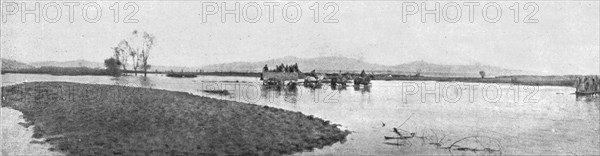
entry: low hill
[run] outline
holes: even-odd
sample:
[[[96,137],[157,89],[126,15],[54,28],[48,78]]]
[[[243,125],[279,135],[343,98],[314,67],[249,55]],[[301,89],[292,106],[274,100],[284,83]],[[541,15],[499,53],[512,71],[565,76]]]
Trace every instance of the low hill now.
[[[35,62],[31,63],[33,66],[38,67],[48,66],[57,67],[77,67],[98,68],[105,68],[104,64],[100,62],[96,62],[84,60],[75,60],[71,61],[61,61],[63,62],[55,61],[49,61]],[[174,71],[178,72],[182,71],[189,72],[195,72],[199,70],[199,68],[189,67],[166,66],[153,65],[152,65],[149,71]],[[128,70],[132,70],[132,68],[128,66]]]
[[[61,61],[63,62],[55,61],[49,61],[33,62],[30,64],[36,67],[50,66],[57,67],[79,67],[98,68],[105,68],[103,63],[98,62],[94,62],[85,60],[75,60],[71,61]]]
[[[19,69],[32,68],[34,67],[30,65],[22,62],[19,62],[15,60],[10,59],[6,59],[2,58],[1,61],[2,61],[2,65],[1,69],[4,70],[14,70]]]

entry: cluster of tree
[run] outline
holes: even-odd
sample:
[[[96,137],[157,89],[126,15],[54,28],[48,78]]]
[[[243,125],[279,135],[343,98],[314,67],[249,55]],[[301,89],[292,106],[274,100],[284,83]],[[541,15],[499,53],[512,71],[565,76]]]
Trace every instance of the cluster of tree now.
[[[129,64],[130,59],[132,61],[131,66],[133,69],[136,76],[137,74],[137,70],[141,68],[144,72],[144,76],[147,76],[147,71],[151,66],[147,63],[150,55],[150,51],[156,42],[156,40],[153,35],[146,32],[139,32],[135,29],[130,36],[130,37],[119,42],[117,46],[112,48],[114,51],[114,56],[111,58],[105,60],[105,65],[110,72],[117,76],[121,74],[120,69],[126,71]],[[114,68],[115,65],[118,68]]]
[[[263,71],[280,72],[300,72],[299,68],[298,67],[297,63],[296,63],[292,65],[284,65],[283,63],[280,65],[276,65],[275,69],[269,70],[268,65],[266,65],[263,67]]]
[[[479,73],[482,79],[485,78],[486,73],[484,72],[486,71],[480,71]]]
[[[109,58],[105,60],[104,59],[104,64],[106,67],[108,72],[113,76],[120,76],[122,73],[120,69],[121,65],[122,65],[120,61],[117,59],[113,58]]]

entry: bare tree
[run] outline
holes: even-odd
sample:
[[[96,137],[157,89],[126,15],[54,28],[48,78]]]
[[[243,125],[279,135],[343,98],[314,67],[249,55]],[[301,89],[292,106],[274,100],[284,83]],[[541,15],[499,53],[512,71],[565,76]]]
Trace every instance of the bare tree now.
[[[139,35],[137,30],[134,30],[131,35],[128,41],[130,47],[129,56],[131,57],[132,63],[132,67],[134,71],[134,73],[137,77],[137,69],[140,67],[138,55],[140,48],[139,39]]]
[[[137,54],[135,50],[131,50],[133,51],[129,51],[131,52],[129,53],[132,60],[132,68],[134,69],[134,73],[137,77],[137,70],[139,66],[139,59],[137,59]]]
[[[143,45],[141,53],[139,53],[139,58],[141,59],[142,63],[142,68],[144,71],[144,75],[146,78],[147,72],[147,70],[151,67],[148,63],[148,59],[150,55],[150,51],[155,43],[155,38],[153,35],[146,32],[144,32],[142,38],[142,45]]]
[[[126,71],[127,69],[127,64],[130,54],[131,47],[130,47],[128,42],[126,40],[122,40],[117,46],[118,47],[113,47],[115,53],[115,57],[121,64],[123,71]]]
[[[136,76],[137,74],[137,69],[141,67],[144,71],[144,76],[148,75],[147,74],[147,70],[151,67],[148,63],[148,60],[150,55],[150,51],[155,43],[155,37],[152,35],[146,32],[141,33],[136,30],[132,33],[131,39],[130,37],[128,44],[130,47],[130,55],[132,59],[132,66]]]

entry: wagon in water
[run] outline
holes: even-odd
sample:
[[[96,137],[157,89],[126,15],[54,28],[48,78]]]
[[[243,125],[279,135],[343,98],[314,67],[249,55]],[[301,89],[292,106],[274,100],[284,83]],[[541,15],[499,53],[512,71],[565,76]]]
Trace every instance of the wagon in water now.
[[[261,75],[261,80],[263,80],[263,84],[266,85],[284,85],[287,80],[289,86],[290,85],[296,86],[299,76],[300,70],[299,72],[298,65],[296,64],[290,65],[286,65],[282,64],[280,65],[276,65],[275,69],[270,70],[266,64],[263,68],[263,71]]]
[[[263,85],[284,85],[287,80],[288,84],[289,85],[296,84],[298,79],[298,73],[294,72],[278,72],[268,71],[264,71],[263,70],[261,79],[263,80]]]

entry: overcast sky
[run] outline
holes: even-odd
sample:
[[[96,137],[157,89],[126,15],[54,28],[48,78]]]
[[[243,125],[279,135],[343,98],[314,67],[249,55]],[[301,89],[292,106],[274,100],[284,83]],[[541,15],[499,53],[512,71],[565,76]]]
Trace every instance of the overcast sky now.
[[[282,8],[287,2],[277,2],[280,6],[275,6],[273,23],[269,22],[268,9],[261,0],[262,17],[257,23],[246,22],[242,16],[240,23],[235,23],[233,15],[228,15],[226,23],[221,23],[221,14],[207,15],[206,24],[202,22],[202,2],[160,2],[152,1],[134,2],[140,7],[134,17],[139,23],[122,23],[123,18],[132,10],[120,10],[120,23],[113,22],[113,11],[109,8],[114,2],[98,2],[103,15],[97,23],[86,22],[82,17],[83,2],[75,8],[74,23],[69,23],[68,8],[60,2],[62,17],[57,23],[48,23],[43,17],[38,24],[33,15],[28,15],[25,23],[21,23],[21,13],[3,16],[7,21],[1,25],[2,57],[25,62],[46,61],[62,61],[80,59],[101,62],[112,55],[111,47],[127,37],[134,30],[145,31],[155,35],[158,41],[151,53],[150,64],[178,66],[197,66],[238,61],[259,61],[287,56],[307,58],[336,55],[360,59],[367,62],[388,65],[392,65],[421,60],[441,64],[474,64],[478,63],[506,68],[538,71],[549,74],[600,74],[600,1],[569,1],[537,2],[538,11],[531,19],[537,19],[538,23],[524,23],[523,19],[532,12],[533,6],[523,9],[525,2],[519,2],[519,23],[514,22],[514,11],[509,8],[514,2],[498,2],[502,11],[501,19],[495,23],[488,22],[482,18],[482,6],[493,1],[480,2],[475,8],[473,22],[469,22],[469,9],[461,2],[456,2],[461,6],[462,16],[458,22],[450,23],[442,17],[440,22],[436,23],[433,15],[426,15],[426,23],[422,23],[420,13],[407,16],[406,23],[402,21],[402,2],[377,1],[337,2],[338,11],[333,17],[338,23],[322,23],[323,18],[335,7],[320,10],[320,23],[313,22],[314,12],[310,8],[314,2],[299,2],[303,14],[297,23],[288,23],[282,16]],[[2,13],[13,10],[3,0]],[[487,11],[489,18],[494,17],[496,12],[493,8]],[[48,17],[54,17],[53,7],[48,7]],[[249,6],[248,18],[257,15]],[[440,1],[440,9],[452,1]],[[453,8],[449,7],[448,17],[454,17]],[[94,17],[96,11],[92,8],[87,16]],[[252,1],[240,1],[241,8]],[[232,8],[235,2],[227,1],[227,7]],[[33,2],[26,2],[27,8],[33,8]],[[427,7],[434,7],[434,2],[426,2]],[[49,2],[40,2],[42,8]],[[326,2],[319,2],[322,9]],[[121,8],[126,3],[119,2]],[[293,7],[288,13],[294,12]]]

